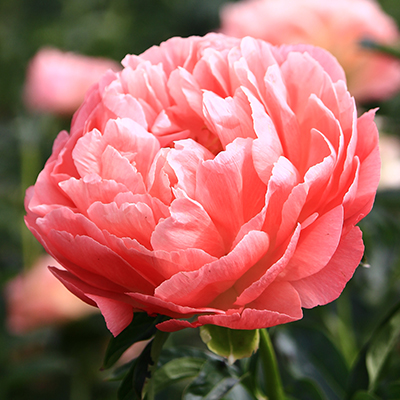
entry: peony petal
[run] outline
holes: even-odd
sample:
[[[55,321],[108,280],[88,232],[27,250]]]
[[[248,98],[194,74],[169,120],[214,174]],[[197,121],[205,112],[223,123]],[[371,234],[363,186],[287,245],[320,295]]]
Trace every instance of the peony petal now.
[[[202,325],[197,321],[193,323],[190,322],[186,320],[172,319],[171,319],[156,325],[157,329],[164,332],[174,332],[187,328],[196,328]]]
[[[155,296],[160,299],[182,305],[186,305],[192,307],[202,307],[207,305],[220,294],[234,285],[235,281],[239,278],[261,258],[265,254],[268,249],[268,236],[263,232],[257,232],[253,231],[246,235],[240,243],[227,255],[214,262],[205,265],[197,271],[189,272],[183,272],[175,275],[168,280],[162,283],[155,291]]]
[[[308,103],[310,96],[314,94],[319,98],[327,105],[334,115],[338,115],[337,100],[336,95],[334,91],[331,77],[327,74],[322,65],[315,60],[308,52],[301,53],[296,51],[288,52],[286,60],[281,64],[281,70],[286,86],[288,94],[288,103],[297,116],[300,121],[303,119],[304,111]]]
[[[63,147],[68,142],[69,136],[66,131],[62,131],[57,137],[53,146],[53,154],[50,159],[46,162],[45,168],[41,171],[36,182],[35,186],[29,189],[29,196],[26,197],[25,204],[26,208],[43,217],[46,213],[59,206],[67,206],[74,207],[71,202],[57,186],[54,181],[52,170],[57,160],[58,155],[61,151]]]
[[[330,260],[338,247],[342,231],[343,221],[343,206],[340,205],[316,219],[315,222],[303,229],[295,252],[284,271],[279,275],[279,279],[292,281],[300,279],[314,274],[323,268]]]
[[[298,294],[290,284],[286,282],[282,282],[272,284],[257,301],[250,304],[240,313],[236,312],[220,315],[202,315],[198,317],[198,323],[202,325],[213,324],[227,327],[233,329],[257,329],[274,326],[280,324],[291,322],[302,318],[301,304]]]
[[[60,255],[82,269],[106,278],[112,284],[116,284],[129,290],[147,293],[152,293],[155,286],[152,281],[155,277],[144,277],[146,269],[146,265],[135,265],[135,268],[122,259],[118,254],[108,247],[97,242],[90,237],[84,236],[74,236],[66,232],[50,231],[47,237],[54,250]],[[113,265],[111,270],[109,265]],[[74,272],[79,274],[79,270]],[[59,262],[63,265],[63,261]]]
[[[273,282],[276,278],[287,266],[295,251],[300,235],[301,227],[299,224],[292,236],[283,256],[266,270],[258,280],[257,276],[260,273],[257,271],[253,272],[254,267],[246,273],[243,277],[239,279],[235,285],[235,287],[240,294],[235,302],[235,305],[240,306],[244,306],[259,297]],[[247,288],[245,290],[241,289],[241,285]]]
[[[146,184],[148,189],[148,193],[154,197],[158,198],[160,200],[165,204],[169,205],[173,198],[171,187],[177,182],[177,178],[173,170],[167,161],[168,154],[170,149],[165,149],[163,148],[157,153],[151,166]]]
[[[139,124],[133,120],[128,118],[122,118],[124,119],[109,120],[104,131],[104,143],[103,152],[107,146],[111,146],[117,150],[121,155],[129,160],[144,177],[147,175],[153,160],[160,147],[158,140],[151,134],[147,131]]]
[[[203,109],[205,120],[210,130],[218,136],[224,150],[228,144],[232,142],[238,137],[247,138],[247,137],[256,138],[255,134],[252,127],[253,123],[251,117],[251,110],[247,100],[242,91],[238,89],[233,97],[221,98],[214,93],[209,91],[204,91],[203,96]]]
[[[337,250],[327,265],[320,271],[312,275],[299,280],[291,281],[291,283],[300,295],[302,307],[311,308],[320,305],[326,304],[334,300],[338,297],[353,274],[356,268],[360,263],[364,250],[361,231],[358,227],[354,227],[340,242]]]
[[[116,336],[129,325],[133,317],[133,312],[132,305],[122,301],[122,296],[115,293],[107,292],[103,292],[90,286],[75,278],[73,275],[66,271],[59,270],[55,268],[51,268],[51,271],[66,287],[69,290],[88,304],[97,306],[101,311],[106,321],[107,327],[114,336]]]
[[[72,154],[74,161],[75,166],[77,169],[81,177],[88,175],[94,174],[101,175],[100,166],[98,161],[103,151],[105,146],[102,135],[100,131],[96,129],[92,130],[94,131],[89,132],[78,140],[75,146]]]
[[[172,72],[168,80],[168,85],[169,91],[174,100],[177,105],[177,109],[179,109],[179,114],[184,114],[186,119],[190,115],[195,119],[202,117],[202,93],[200,88],[193,76],[186,70],[182,68],[178,68]]]
[[[78,179],[72,178],[59,184],[60,187],[65,193],[72,200],[73,204],[82,214],[87,215],[87,211],[91,204],[97,201],[108,204],[113,201],[117,195],[128,191],[125,185],[112,181],[102,180],[96,173],[91,175],[87,175],[82,179]]]
[[[110,146],[107,146],[104,151],[99,162],[101,170],[101,175],[102,179],[114,181],[122,184],[130,191],[134,193],[145,193],[145,185],[142,176],[130,162],[127,158],[122,156],[119,152]]]
[[[90,294],[87,294],[87,298],[88,297],[96,303],[102,314],[106,322],[107,327],[113,335],[115,337],[119,335],[131,322],[133,317],[133,311],[132,306],[123,302],[112,299],[108,297],[104,297]]]
[[[210,47],[205,49],[201,58],[194,67],[193,71],[193,75],[196,81],[204,83],[204,89],[224,98],[230,95],[228,94],[233,92],[230,87],[229,76],[229,67],[227,61],[223,53],[218,52],[217,50]]]
[[[103,98],[104,104],[109,110],[117,116],[121,118],[128,118],[140,124],[144,129],[148,130],[148,123],[144,109],[140,102],[130,94],[126,94],[118,92],[119,87],[114,89],[110,84],[110,88],[106,94]]]
[[[154,314],[158,314],[165,315],[173,317],[191,317],[194,315],[204,313],[224,313],[220,310],[209,307],[196,307],[184,306],[178,305],[172,302],[166,301],[156,297],[139,293],[125,293],[136,302],[140,303],[145,311],[150,315]]]
[[[299,124],[295,114],[288,104],[286,87],[284,91],[281,84],[276,79],[275,66],[271,66],[272,71],[267,70],[264,81],[265,87],[265,96],[263,100],[266,109],[273,122],[280,139],[283,150],[283,155],[287,157],[298,168],[300,165],[301,153],[297,150],[301,148],[301,137]]]
[[[330,53],[324,49],[310,45],[306,44],[299,44],[297,45],[284,45],[274,49],[278,53],[280,57],[286,59],[289,53],[293,51],[305,53],[309,55],[319,63],[328,74],[332,82],[336,82],[340,80],[345,82],[346,80],[345,72],[338,62],[337,64],[335,57]]]
[[[195,271],[199,269],[203,266],[217,260],[218,259],[200,249],[191,248],[189,249],[169,251],[158,250],[154,252],[156,259],[157,271],[163,275],[164,279],[168,279],[179,272],[190,271]]]
[[[214,155],[204,147],[191,139],[181,140],[175,142],[175,147],[168,152],[167,159],[169,165],[173,171],[178,181],[176,187],[182,189],[191,199],[195,198],[195,195],[197,183],[197,171],[201,163],[206,160],[213,159]]]
[[[171,216],[161,222],[157,225],[151,238],[151,243],[154,250],[163,250],[168,251],[189,249],[190,248],[200,249],[213,256],[219,257],[225,254],[226,250],[222,239],[213,222],[204,209],[200,204],[188,198],[180,198],[173,201],[170,207]]]
[[[283,224],[287,225],[291,223],[291,229],[295,226],[299,211],[303,205],[302,197],[305,201],[305,193],[303,197],[298,184],[299,179],[299,175],[297,170],[289,160],[282,156],[278,159],[273,168],[271,178],[268,183],[268,188],[266,196],[266,205],[267,203],[266,215],[263,229],[271,235],[275,237],[279,228]],[[290,200],[294,197],[297,207],[288,209],[289,214],[283,213],[282,210],[285,204],[290,201],[292,207],[294,202]],[[290,233],[285,230],[286,237]],[[291,217],[292,212],[295,212],[295,216]]]
[[[265,186],[259,178],[254,168],[251,155],[252,139],[238,138],[223,151],[216,156],[214,160],[207,160],[200,165],[197,174],[196,199],[204,208],[213,221],[224,240],[226,246],[230,247],[242,224],[258,214],[264,205]]]
[[[134,204],[125,203],[119,207],[114,203],[104,204],[100,202],[95,202],[88,208],[88,216],[101,230],[105,230],[119,237],[135,237],[137,241],[147,248],[151,250],[150,239],[156,225],[152,209],[146,204],[141,202]]]
[[[267,185],[270,178],[274,163],[276,162],[283,153],[282,146],[273,122],[267,113],[263,105],[247,90],[243,89],[248,97],[251,106],[254,128],[257,138],[253,143],[252,153],[255,168],[261,180]]]

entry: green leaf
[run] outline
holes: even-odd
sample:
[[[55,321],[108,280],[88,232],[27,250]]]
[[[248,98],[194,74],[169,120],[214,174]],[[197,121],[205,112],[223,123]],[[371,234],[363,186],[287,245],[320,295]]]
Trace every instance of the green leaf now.
[[[232,364],[238,359],[249,357],[258,350],[260,339],[260,335],[258,330],[242,330],[232,329],[214,325],[207,325],[200,327],[200,335],[203,341],[211,351],[219,355],[227,358],[229,363]]]
[[[150,342],[145,348],[141,354],[137,359],[133,360],[132,365],[122,382],[118,390],[118,400],[142,400],[142,392],[145,381],[150,375],[149,369],[148,368],[152,361],[151,358],[151,352],[152,342]]]
[[[373,392],[377,386],[381,371],[388,357],[399,339],[400,333],[400,304],[399,302],[384,320],[378,326],[360,352],[356,363],[351,372],[348,390],[348,398],[351,398],[357,391],[361,390]]]
[[[378,400],[380,399],[371,393],[366,391],[359,391],[355,393],[355,395],[350,399],[353,400]]]
[[[143,394],[148,393],[148,398],[152,400],[154,399],[155,392],[154,387],[154,382],[153,378],[156,370],[158,366],[158,362],[163,346],[169,335],[169,333],[167,332],[158,331],[156,334],[154,339],[152,343],[150,357],[151,355],[151,361],[148,368],[149,372],[147,376],[147,381],[145,382],[145,386],[143,390]]]
[[[170,385],[176,383],[180,381],[188,378],[192,378],[198,375],[200,371],[206,360],[202,358],[182,357],[170,361],[157,370],[154,375],[154,384],[156,393],[164,389]]]
[[[193,347],[185,346],[176,346],[172,347],[168,347],[164,348],[159,360],[162,365],[172,360],[183,357],[200,358],[200,359],[209,360],[207,359],[223,361],[223,358],[215,354],[203,349]]]
[[[359,352],[358,358],[353,367],[350,373],[348,388],[347,393],[347,398],[351,398],[358,390],[367,389],[369,381],[368,374],[365,361],[367,350],[366,346]]]
[[[118,400],[142,400],[147,390],[150,399],[154,399],[154,395],[152,383],[152,378],[157,367],[158,358],[166,339],[169,334],[158,330],[153,341],[149,342],[138,358],[132,361],[132,365],[124,379],[118,391]]]
[[[204,364],[195,380],[186,388],[183,396],[183,400],[215,400],[222,399],[236,384],[240,382],[240,378],[236,376],[233,372],[224,362],[212,360],[208,360]]]
[[[311,379],[305,378],[296,381],[292,387],[290,393],[294,395],[296,400],[327,400],[327,397],[323,393],[317,384]]]
[[[289,372],[293,381],[306,378],[313,380],[328,399],[332,400],[337,399],[343,399],[346,392],[346,388],[349,372],[348,366],[339,350],[324,332],[315,327],[306,326],[298,324],[294,324],[289,327],[283,327],[275,332],[276,346],[281,356],[288,360],[286,366],[283,361],[282,367],[284,371]]]
[[[241,382],[248,392],[254,395],[258,399],[262,399],[264,397],[260,388],[258,376],[258,370],[260,353],[258,352],[254,354],[248,359],[241,362],[245,362],[245,367],[241,370],[247,371],[242,377]]]
[[[380,372],[388,356],[395,345],[398,341],[400,334],[400,307],[386,322],[373,337],[366,355],[366,364],[369,376],[369,390],[373,390],[376,386]]]
[[[390,399],[400,399],[400,381],[395,381],[397,382],[391,382],[387,387],[385,391],[385,398]]]
[[[143,340],[147,340],[153,337],[157,331],[156,325],[166,318],[162,316],[150,317],[146,313],[135,313],[132,321],[130,325],[116,337],[111,338],[105,356],[102,368],[107,369],[114,365],[115,363],[128,348],[135,343]]]
[[[384,54],[390,55],[397,58],[400,58],[400,51],[399,49],[394,47],[381,44],[373,41],[369,39],[365,39],[360,42],[361,46],[367,49],[368,49],[380,52]]]
[[[122,381],[125,377],[131,367],[134,360],[131,360],[131,361],[124,364],[118,367],[111,371],[111,372],[105,379],[105,380],[110,381]]]

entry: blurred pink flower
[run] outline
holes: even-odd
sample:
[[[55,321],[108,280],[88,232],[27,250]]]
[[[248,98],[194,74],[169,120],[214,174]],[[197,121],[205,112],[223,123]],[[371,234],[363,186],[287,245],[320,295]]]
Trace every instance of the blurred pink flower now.
[[[7,306],[7,319],[6,321],[9,331],[15,334],[21,334],[40,327],[58,324],[81,318],[87,315],[97,312],[97,309],[81,301],[69,292],[53,275],[49,270],[47,266],[54,266],[58,268],[62,268],[60,264],[48,255],[40,257],[32,268],[16,277],[7,284],[5,288],[5,295]]]
[[[392,136],[380,134],[379,145],[382,163],[381,174],[381,178],[379,184],[379,190],[392,189],[400,189],[400,139],[396,136]]]
[[[28,67],[24,95],[24,100],[28,108],[34,111],[49,112],[64,115],[70,115],[75,112],[82,102],[86,92],[92,84],[98,81],[103,74],[109,69],[116,71],[120,70],[121,66],[117,63],[111,60],[84,56],[69,52],[65,52],[52,48],[42,48],[31,61]]]
[[[173,38],[138,55],[127,55],[123,61],[124,69],[118,73],[108,72],[88,93],[84,103],[74,115],[70,133],[62,131],[55,141],[52,154],[36,182],[26,193],[26,224],[42,244],[67,270],[52,270],[68,289],[87,302],[99,307],[111,332],[116,336],[130,323],[134,312],[166,315],[172,318],[158,325],[159,329],[168,331],[211,324],[237,329],[256,329],[293,321],[302,317],[302,307],[309,308],[330,302],[337,298],[361,260],[364,248],[360,229],[356,225],[371,209],[379,180],[380,166],[377,131],[372,110],[358,118],[354,100],[347,90],[343,70],[334,58],[325,50],[308,45],[273,46],[261,40],[251,38],[237,39],[220,34],[210,34],[203,37]]]
[[[286,44],[304,43],[311,44],[325,48],[335,56],[346,72],[349,91],[360,101],[388,98],[400,89],[400,63],[394,58],[361,48],[360,41],[364,39],[369,39],[385,45],[396,45],[399,39],[399,32],[393,19],[382,11],[378,3],[372,0],[246,0],[236,3],[227,3],[221,11],[221,32],[237,37],[251,36],[268,41],[275,45]]]

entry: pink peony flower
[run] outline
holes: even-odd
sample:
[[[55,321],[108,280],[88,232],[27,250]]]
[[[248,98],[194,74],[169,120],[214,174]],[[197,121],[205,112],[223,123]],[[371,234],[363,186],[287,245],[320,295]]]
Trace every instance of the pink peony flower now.
[[[346,72],[349,90],[358,100],[363,101],[374,99],[383,99],[391,96],[400,89],[400,63],[394,58],[361,48],[360,42],[365,38],[386,45],[396,45],[400,37],[394,20],[383,12],[378,3],[373,0],[245,0],[240,2],[227,4],[221,11],[221,32],[237,37],[251,36],[265,40],[275,45],[303,43],[312,44],[327,49],[336,57]]]
[[[247,37],[242,40],[210,33],[204,37],[174,38],[137,56],[127,55],[123,61],[124,69],[119,73],[108,72],[88,93],[84,103],[73,118],[70,134],[61,132],[55,142],[52,154],[34,187],[29,188],[26,195],[27,225],[46,249],[68,271],[53,270],[56,276],[81,299],[100,308],[112,333],[117,336],[130,322],[135,311],[166,315],[172,318],[158,325],[161,330],[169,331],[209,324],[241,329],[255,329],[284,323],[302,318],[302,308],[325,304],[337,298],[352,275],[363,254],[361,231],[355,224],[371,210],[378,183],[380,164],[377,133],[373,110],[358,118],[354,100],[347,91],[343,71],[332,55],[321,49],[303,45],[274,47],[265,42]]]
[[[37,53],[28,66],[26,82],[24,92],[24,100],[27,107],[34,111],[50,112],[63,115],[70,115],[78,109],[84,99],[85,94],[91,85],[97,82],[104,73],[109,69],[116,71],[121,69],[118,63],[111,60],[84,56],[51,48],[43,48]]]
[[[84,303],[71,294],[50,272],[47,267],[50,265],[55,266],[61,269],[61,265],[48,255],[39,258],[33,267],[24,273],[17,276],[6,285],[5,290],[5,297],[7,305],[7,326],[10,332],[17,334],[22,334],[41,327],[63,323],[81,318],[92,313],[96,312],[96,309]]]

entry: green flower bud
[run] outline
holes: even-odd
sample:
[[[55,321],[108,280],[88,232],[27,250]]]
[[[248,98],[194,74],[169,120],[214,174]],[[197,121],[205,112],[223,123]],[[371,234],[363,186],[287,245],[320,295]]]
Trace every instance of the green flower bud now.
[[[200,327],[200,336],[203,341],[211,351],[219,355],[227,358],[229,363],[232,364],[238,359],[249,357],[258,350],[260,338],[259,330],[237,330],[214,325],[206,325]]]

